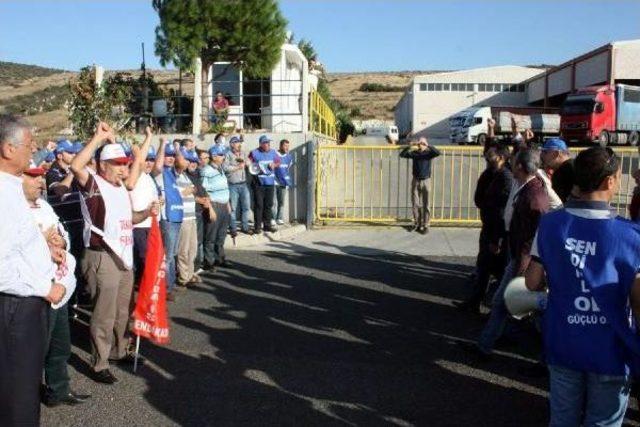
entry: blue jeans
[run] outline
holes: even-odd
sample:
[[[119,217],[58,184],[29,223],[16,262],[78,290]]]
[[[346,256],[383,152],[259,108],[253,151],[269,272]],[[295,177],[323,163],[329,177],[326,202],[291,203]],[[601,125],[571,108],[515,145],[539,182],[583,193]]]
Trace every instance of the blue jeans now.
[[[237,232],[237,227],[236,220],[238,207],[241,213],[242,231],[247,232],[249,229],[249,214],[251,205],[250,192],[246,183],[240,183],[236,184],[229,184],[231,211],[230,228],[231,232]]]
[[[572,370],[558,365],[550,365],[550,392],[549,396],[551,416],[549,426],[554,427],[576,426],[583,425],[587,427],[595,426],[602,427],[608,427],[621,426],[628,403],[630,388],[630,379],[626,376],[619,376],[603,375]]]
[[[287,192],[287,187],[285,186],[276,185],[275,190],[276,188],[274,200],[274,204],[272,210],[272,217],[276,220],[280,221],[284,221],[284,203]]]
[[[491,352],[497,339],[501,336],[504,330],[509,314],[504,301],[504,292],[507,286],[514,276],[516,267],[516,260],[510,259],[505,269],[500,285],[496,291],[493,298],[490,317],[487,323],[483,329],[477,343],[480,350],[487,354]]]
[[[160,223],[165,254],[166,266],[166,278],[167,292],[170,292],[174,289],[176,280],[176,259],[178,248],[180,229],[182,224],[162,220]]]

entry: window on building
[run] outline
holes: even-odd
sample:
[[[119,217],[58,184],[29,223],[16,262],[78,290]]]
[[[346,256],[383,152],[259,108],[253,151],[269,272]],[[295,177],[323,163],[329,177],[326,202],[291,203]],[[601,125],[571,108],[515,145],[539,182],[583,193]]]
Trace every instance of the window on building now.
[[[434,91],[435,89],[435,85],[434,83],[430,83],[426,86],[428,86],[428,91]]]
[[[442,91],[442,83],[436,83],[435,86],[435,90],[438,91]]]
[[[444,84],[443,85],[443,90],[445,91],[449,91],[450,89],[450,84],[446,83]]]
[[[478,91],[481,92],[485,92],[486,90],[486,85],[482,83],[479,83],[478,86]]]
[[[458,84],[456,83],[451,83],[451,91],[458,91]]]
[[[474,84],[466,84],[466,91],[471,92],[475,91],[474,90]]]
[[[509,92],[517,92],[517,85],[510,85],[509,88]]]
[[[429,90],[427,88],[427,84],[425,83],[420,83],[419,86],[419,90],[421,91],[425,91]]]
[[[525,90],[525,86],[524,84],[520,84],[519,86],[518,84],[518,92],[524,92]]]

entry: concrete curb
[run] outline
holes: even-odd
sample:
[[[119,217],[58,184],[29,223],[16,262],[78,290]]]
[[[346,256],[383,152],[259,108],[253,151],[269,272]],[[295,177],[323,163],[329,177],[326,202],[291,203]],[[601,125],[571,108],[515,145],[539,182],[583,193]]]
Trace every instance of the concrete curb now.
[[[276,233],[263,233],[259,235],[253,235],[251,236],[240,233],[235,240],[235,244],[233,244],[233,239],[227,238],[227,241],[231,240],[231,245],[227,246],[228,249],[243,249],[262,244],[283,240],[306,231],[307,229],[304,224],[295,224],[297,225],[281,226]]]

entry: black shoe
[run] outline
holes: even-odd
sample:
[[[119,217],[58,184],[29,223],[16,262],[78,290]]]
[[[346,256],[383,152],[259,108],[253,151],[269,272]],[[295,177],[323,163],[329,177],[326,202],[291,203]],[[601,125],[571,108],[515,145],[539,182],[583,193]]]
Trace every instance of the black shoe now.
[[[223,261],[216,260],[214,265],[219,268],[232,268],[232,264],[228,261],[225,259],[221,260]]]
[[[473,303],[469,301],[454,301],[453,304],[458,310],[474,314],[479,314],[480,312],[479,305]]]
[[[422,227],[419,231],[420,234],[425,235],[429,233],[429,228],[427,227]]]
[[[254,234],[254,231],[251,229],[247,229],[249,230],[243,230],[242,232],[245,234],[250,236]]]
[[[109,359],[109,362],[115,363],[116,365],[123,366],[133,366],[135,361],[135,355],[134,353],[130,353],[128,354],[122,358],[118,359]],[[143,364],[145,360],[142,356],[138,356],[138,364],[139,366]]]
[[[262,230],[260,229],[256,229],[255,231],[254,229],[254,234],[258,235],[262,234]]]
[[[107,369],[105,369],[100,371],[94,372],[92,374],[92,379],[97,382],[105,384],[113,384],[119,381],[118,380],[108,369]]]
[[[232,231],[229,233],[231,238],[234,239],[236,238],[238,234],[237,231]]]
[[[277,232],[277,228],[272,226],[268,226],[270,227],[264,227],[264,231],[266,232],[273,233]]]
[[[216,268],[215,261],[213,265],[208,264],[204,264],[202,268],[204,271],[205,272],[215,272],[216,270]]]
[[[88,394],[78,394],[72,391],[71,390],[68,394],[59,398],[51,396],[47,396],[43,399],[43,403],[48,407],[55,407],[61,405],[65,405],[72,406],[84,403],[92,396]]]

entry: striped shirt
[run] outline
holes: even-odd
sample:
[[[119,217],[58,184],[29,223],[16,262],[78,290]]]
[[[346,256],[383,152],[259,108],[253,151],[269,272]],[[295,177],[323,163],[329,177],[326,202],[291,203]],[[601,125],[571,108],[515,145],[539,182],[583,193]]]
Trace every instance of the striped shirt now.
[[[229,191],[227,177],[222,171],[210,165],[207,165],[200,170],[203,188],[207,191],[212,202],[221,203],[229,203]]]
[[[183,221],[192,220],[196,220],[196,206],[195,195],[193,194],[186,196],[183,194],[184,190],[188,188],[193,187],[193,183],[185,173],[181,173],[177,178],[176,183],[179,188],[182,195],[183,205]]]

